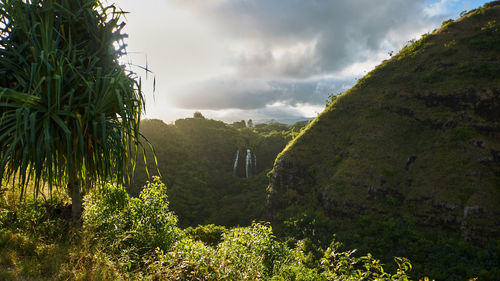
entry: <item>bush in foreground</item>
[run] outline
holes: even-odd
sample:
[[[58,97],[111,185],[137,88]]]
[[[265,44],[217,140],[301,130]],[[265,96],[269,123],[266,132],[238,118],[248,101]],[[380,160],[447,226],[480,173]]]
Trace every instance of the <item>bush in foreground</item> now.
[[[292,248],[277,239],[268,224],[254,223],[250,226],[228,229],[219,226],[209,225],[183,230],[177,227],[177,220],[173,213],[169,211],[165,185],[157,179],[147,184],[138,198],[130,198],[124,189],[108,185],[86,198],[84,217],[84,234],[91,237],[98,248],[107,253],[112,260],[121,265],[124,272],[132,279],[167,280],[408,280],[406,273],[412,267],[406,259],[397,259],[399,268],[395,274],[386,273],[379,261],[370,256],[356,257],[353,251],[342,252],[338,250],[340,243],[334,241],[319,261],[311,262],[311,256],[306,252],[302,240]]]
[[[321,252],[322,258],[314,258],[307,241],[301,240],[291,246],[275,237],[271,226],[266,223],[254,223],[250,226],[229,229],[214,225],[206,225],[183,230],[177,226],[177,218],[168,208],[169,204],[164,184],[157,179],[147,184],[138,198],[130,198],[124,189],[108,184],[85,197],[84,223],[82,232],[67,231],[68,221],[50,214],[61,207],[58,202],[47,203],[27,202],[19,205],[17,210],[2,210],[0,218],[0,279],[5,280],[271,280],[275,281],[298,280],[408,280],[407,272],[411,267],[405,259],[397,259],[399,268],[395,274],[386,273],[379,261],[370,256],[356,257],[353,251],[339,251],[340,243],[334,241],[329,248]],[[12,218],[11,213],[17,214]]]

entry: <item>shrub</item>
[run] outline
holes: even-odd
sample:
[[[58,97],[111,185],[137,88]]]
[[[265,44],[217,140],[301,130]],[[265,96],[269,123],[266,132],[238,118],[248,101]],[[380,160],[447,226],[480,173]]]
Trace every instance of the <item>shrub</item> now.
[[[177,222],[177,218],[173,213],[169,211],[169,203],[167,195],[167,187],[156,177],[153,182],[148,183],[139,196],[139,198],[131,198],[131,205],[132,229],[135,233],[133,240],[137,241],[137,244],[150,249],[159,248],[162,250],[168,250],[173,243],[179,238],[181,232],[176,226]]]
[[[234,228],[223,233],[222,240],[216,248],[210,247],[201,242],[186,238],[177,241],[170,252],[166,253],[160,252],[156,261],[151,263],[148,269],[148,275],[154,280],[161,280],[166,277],[170,280],[318,280],[317,270],[307,268],[303,265],[302,261],[307,259],[307,255],[303,253],[301,247],[290,251],[283,243],[276,240],[272,233],[271,226],[255,223],[251,226]],[[304,278],[311,275],[317,278]]]
[[[354,257],[355,250],[351,250],[343,252],[336,251],[341,247],[341,243],[335,242],[335,239],[329,248],[325,251],[324,256],[321,260],[321,264],[323,271],[321,276],[327,280],[384,280],[393,281],[391,280],[406,281],[410,280],[407,273],[412,267],[409,261],[404,258],[395,258],[398,268],[396,273],[392,274],[385,272],[380,260],[374,259],[370,254],[360,257]]]
[[[130,206],[130,198],[124,189],[110,184],[107,184],[106,186],[92,193],[85,198],[83,218],[84,224],[84,229],[95,238],[99,239],[102,243],[109,244],[116,241],[117,237],[123,234],[126,230],[131,229]]]
[[[454,20],[453,19],[449,19],[444,21],[443,20],[441,27],[444,28],[454,23]]]
[[[177,219],[168,209],[169,204],[165,186],[156,178],[152,183],[148,183],[138,198],[129,198],[124,188],[108,185],[86,198],[84,217],[84,229],[89,237],[98,243],[98,254],[101,248],[120,267],[134,278],[144,280],[332,280],[408,280],[406,273],[412,266],[404,259],[397,259],[399,268],[395,274],[386,273],[379,261],[370,256],[358,257],[353,256],[354,251],[338,252],[339,243],[333,242],[326,252],[316,249],[324,256],[319,264],[306,240],[298,241],[293,249],[289,248],[285,242],[278,241],[269,225],[254,223],[250,226],[228,229],[219,226],[211,225],[188,228],[185,232],[176,227]]]
[[[8,210],[0,210],[0,228],[9,229],[13,231],[22,233],[48,241],[54,241],[61,240],[68,230],[68,223],[64,216],[64,211],[66,207],[63,204],[58,198],[48,200],[30,199],[20,202],[16,209]]]
[[[138,198],[130,198],[123,187],[117,187],[109,184],[85,198],[85,211],[83,215],[85,232],[95,241],[105,246],[106,250],[113,254],[117,254],[122,263],[132,269],[146,256],[152,255],[157,248],[163,251],[169,250],[174,242],[180,238],[182,232],[176,227],[177,219],[168,209],[169,204],[166,192],[166,186],[156,177],[153,182],[148,183],[144,188]]]
[[[199,225],[197,228],[189,227],[185,229],[185,233],[194,240],[198,240],[204,242],[206,245],[214,247],[218,245],[222,240],[222,235],[228,231],[226,227],[222,226],[218,226],[213,224],[209,224],[207,225]]]
[[[277,241],[272,233],[272,227],[255,223],[248,227],[235,228],[223,235],[223,242],[217,247],[217,253],[221,268],[230,280],[259,280],[269,278],[284,260],[286,253],[286,248],[283,243]]]
[[[220,266],[218,266],[216,261],[217,257],[214,249],[205,245],[200,241],[195,241],[189,238],[184,238],[177,241],[173,246],[172,251],[165,253],[159,250],[155,259],[149,265],[147,269],[147,276],[144,276],[149,280],[210,280],[223,280]]]

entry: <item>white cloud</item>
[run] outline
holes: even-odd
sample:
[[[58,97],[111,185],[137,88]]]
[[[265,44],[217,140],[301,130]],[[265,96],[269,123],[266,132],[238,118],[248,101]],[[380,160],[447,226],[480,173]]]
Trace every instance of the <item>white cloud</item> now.
[[[450,12],[451,12],[449,8],[450,4],[459,2],[459,0],[438,0],[440,1],[431,4],[427,6],[423,9],[426,15],[430,16],[431,17],[442,15],[450,14]]]

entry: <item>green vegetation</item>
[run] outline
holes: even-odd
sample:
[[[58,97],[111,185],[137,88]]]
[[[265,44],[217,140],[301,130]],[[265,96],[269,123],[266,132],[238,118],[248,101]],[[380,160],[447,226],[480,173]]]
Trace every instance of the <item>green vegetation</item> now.
[[[0,183],[0,280],[401,280],[434,278],[438,280],[500,280],[500,205],[500,129],[500,47],[500,1],[469,12],[457,21],[445,21],[440,29],[409,44],[362,79],[353,88],[340,95],[329,95],[324,112],[310,124],[306,121],[289,126],[280,123],[256,124],[251,120],[229,124],[205,118],[200,112],[169,125],[157,120],[144,120],[138,130],[143,101],[140,84],[116,62],[122,50],[112,48],[122,37],[118,11],[95,0],[59,1],[5,1],[0,6],[2,29],[0,36]],[[129,169],[133,169],[139,136],[144,135],[156,149],[157,166],[139,160],[135,179],[124,186]],[[72,226],[70,217],[79,211],[84,192],[83,227]],[[142,151],[139,159],[147,159],[153,153]],[[163,177],[148,177],[148,171],[156,171]],[[261,222],[268,213],[273,223]],[[66,190],[51,190],[64,185]]]
[[[194,118],[181,119],[168,125],[159,120],[142,120],[141,125],[141,133],[154,145],[158,163],[158,168],[163,180],[169,188],[168,193],[171,202],[171,208],[179,218],[180,224],[185,227],[211,223],[224,226],[248,225],[254,220],[263,220],[265,213],[265,191],[268,184],[267,174],[273,165],[276,156],[294,136],[298,134],[307,122],[299,122],[291,126],[279,123],[256,124],[249,128],[244,120],[229,125],[222,122],[204,118],[201,113],[195,113]],[[136,168],[135,181],[128,189],[129,193],[136,196],[148,179],[144,163],[139,160]],[[250,177],[246,178],[245,163],[247,148],[256,156],[257,164]],[[236,172],[233,168],[237,150],[239,159]],[[149,170],[154,172],[155,168],[151,162]]]
[[[338,97],[342,95],[344,93],[340,92],[342,93],[333,94],[335,93],[330,94],[325,102],[325,107],[329,107],[330,105],[334,103],[334,102],[337,98]]]
[[[0,17],[2,25],[0,42],[0,180],[18,178],[22,196],[27,183],[33,183],[37,194],[44,181],[50,188],[66,185],[72,197],[74,221],[78,226],[81,213],[81,193],[87,192],[96,181],[111,180],[124,183],[127,172],[125,163],[126,159],[134,160],[132,146],[137,146],[139,142],[138,124],[144,103],[141,88],[133,73],[127,73],[117,61],[123,50],[114,51],[114,44],[119,44],[124,37],[120,32],[123,26],[119,24],[120,14],[113,5],[107,7],[97,0],[58,1],[53,0],[33,0],[29,1],[4,1],[0,6]]]
[[[394,255],[408,257],[414,266],[412,276],[416,278],[427,274],[438,280],[460,280],[477,277],[481,280],[498,280],[500,226],[497,222],[500,214],[500,190],[498,186],[500,175],[500,98],[500,51],[499,34],[500,2],[496,1],[477,10],[470,11],[458,20],[444,22],[442,27],[411,42],[398,53],[377,67],[345,93],[328,103],[326,110],[319,116],[280,153],[270,174],[270,185],[268,189],[268,210],[271,215],[273,228],[279,237],[292,240],[309,238],[313,248],[324,248],[328,243],[332,232],[350,248],[357,248],[362,253],[371,252],[388,264]]]
[[[480,277],[478,280],[497,280],[500,273],[500,265],[497,260],[500,255],[500,240],[493,240],[481,246],[476,246],[461,240],[457,234],[438,227],[421,227],[412,216],[401,216],[373,214],[362,215],[348,220],[326,217],[320,210],[315,210],[310,206],[299,207],[294,206],[295,216],[286,218],[277,217],[285,221],[281,224],[277,224],[274,228],[275,233],[292,244],[300,240],[308,241],[312,256],[317,257],[322,254],[321,249],[330,243],[331,233],[335,233],[337,239],[341,240],[347,249],[356,247],[359,254],[366,255],[369,251],[374,256],[385,262],[387,271],[397,270],[392,262],[394,256],[403,256],[410,258],[413,268],[409,275],[416,279],[427,275],[436,280],[462,280],[466,278]],[[391,205],[385,202],[388,206],[397,207],[398,203]]]
[[[407,273],[412,266],[405,258],[397,258],[394,272],[385,271],[380,261],[370,255],[362,256],[355,255],[355,251],[341,251],[342,244],[334,240],[326,250],[322,251],[318,259],[312,259],[304,240],[289,246],[275,238],[270,225],[254,223],[250,226],[227,229],[209,224],[201,228],[184,230],[178,227],[176,218],[169,210],[165,186],[158,179],[144,187],[138,198],[130,198],[124,189],[109,184],[89,194],[86,198],[85,210],[83,214],[83,232],[76,234],[67,233],[68,222],[60,224],[60,216],[44,216],[39,204],[48,204],[46,209],[50,212],[59,208],[60,198],[42,203],[35,201],[7,210],[19,214],[15,219],[5,217],[6,209],[0,218],[0,277],[4,280],[312,280],[409,280]],[[30,222],[39,222],[33,226]],[[42,225],[52,226],[47,228]]]

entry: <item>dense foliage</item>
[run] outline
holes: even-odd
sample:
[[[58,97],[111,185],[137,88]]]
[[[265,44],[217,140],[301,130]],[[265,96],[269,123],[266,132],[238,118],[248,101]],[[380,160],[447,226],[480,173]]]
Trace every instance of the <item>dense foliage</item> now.
[[[169,186],[168,193],[171,203],[171,208],[179,218],[180,224],[184,226],[193,226],[210,223],[229,226],[250,224],[252,220],[264,219],[265,191],[268,184],[267,172],[271,169],[276,156],[295,135],[306,125],[307,121],[297,123],[291,126],[274,122],[249,126],[253,122],[236,122],[231,125],[218,121],[204,118],[199,112],[193,118],[180,119],[168,125],[159,120],[142,120],[141,125],[141,132],[154,146],[158,162],[158,168],[163,181]],[[134,184],[127,190],[136,197],[147,178],[144,163],[139,158]],[[248,148],[255,155],[257,162],[252,175],[246,179],[245,168],[245,159]],[[234,163],[237,152],[239,155],[237,168],[234,172]],[[149,162],[150,171],[156,171],[154,165]]]
[[[403,256],[409,258],[412,262],[413,267],[410,276],[415,278],[427,275],[437,280],[462,280],[466,278],[479,277],[479,280],[500,280],[500,240],[493,240],[484,245],[473,245],[460,239],[459,234],[445,230],[419,226],[411,216],[395,216],[391,214],[380,215],[372,214],[346,220],[339,219],[333,220],[322,213],[310,207],[299,209],[300,215],[284,218],[279,217],[285,222],[275,224],[273,231],[283,239],[291,242],[306,239],[313,255],[317,256],[321,255],[321,249],[330,243],[332,233],[335,233],[337,239],[343,242],[345,249],[356,248],[360,254],[365,255],[369,252],[387,264],[386,269],[391,270],[396,270],[391,262],[394,256]]]
[[[340,96],[330,95],[325,112],[303,131],[306,121],[289,126],[277,123],[255,124],[250,120],[229,124],[205,118],[200,112],[169,125],[157,120],[147,120],[141,130],[157,149],[159,171],[167,185],[157,178],[146,183],[146,164],[140,162],[135,180],[127,189],[116,183],[104,182],[86,196],[83,228],[76,231],[68,224],[70,209],[67,194],[16,201],[20,194],[0,188],[0,280],[410,280],[409,276],[427,281],[426,274],[437,280],[500,280],[500,240],[491,239],[475,245],[464,242],[472,231],[488,232],[494,237],[493,228],[474,228],[466,224],[481,221],[497,223],[497,218],[487,212],[496,208],[499,183],[498,128],[487,124],[499,121],[498,99],[499,59],[499,0],[465,14],[463,30],[453,21],[444,22],[440,30],[408,45],[401,52],[359,81],[355,87]],[[120,37],[116,11],[111,12],[96,1],[5,1],[0,5],[3,9],[0,57],[0,120],[11,127],[0,126],[0,140],[11,140],[0,145],[0,155],[9,177],[20,168],[26,169],[34,158],[35,182],[63,180],[74,170],[81,177],[108,179],[115,169],[120,180],[129,166],[123,157],[124,147],[113,148],[112,144],[132,144],[138,135],[137,128],[142,100],[140,86],[116,62],[116,52],[113,48],[92,50],[93,44],[80,46],[111,57],[97,60],[77,51],[66,61],[58,51],[66,49],[71,31],[78,31],[73,38],[90,36],[78,28],[89,24],[69,12],[85,3],[82,13],[99,23],[90,34],[109,43]],[[290,169],[284,176],[271,173],[270,199],[273,224],[251,221],[263,218],[268,173],[278,153],[293,139],[275,163]],[[19,19],[27,21],[27,29],[40,28],[49,39],[30,45],[32,33],[13,24]],[[248,150],[259,159],[250,174],[234,159]],[[460,95],[471,81],[485,87],[479,96]],[[62,13],[59,17],[39,17],[40,24],[27,17],[25,11],[43,14]],[[10,60],[35,59],[28,69],[20,70]],[[38,130],[43,131],[44,140],[36,142],[34,156],[29,149]],[[120,91],[129,89],[130,104],[124,106]],[[91,78],[74,78],[72,74],[88,69]],[[13,186],[27,183],[31,174],[22,174]],[[32,52],[46,43],[53,52]],[[474,197],[475,188],[492,197]],[[79,98],[99,101],[92,107]],[[71,101],[67,108],[58,102],[66,98]],[[118,80],[111,79],[106,70],[118,75]],[[474,209],[471,203],[489,206]],[[125,131],[117,129],[129,120]],[[52,168],[63,168],[51,176]],[[72,136],[73,128],[83,129]],[[77,153],[67,155],[73,147]],[[272,210],[280,204],[283,210]]]
[[[184,230],[177,226],[177,219],[169,210],[165,185],[158,180],[147,184],[137,198],[130,198],[124,189],[108,184],[87,196],[84,215],[84,231],[76,236],[68,235],[60,217],[44,215],[60,207],[58,199],[42,203],[34,201],[14,209],[3,210],[0,216],[0,277],[4,280],[159,280],[408,280],[407,274],[412,265],[405,259],[397,258],[395,273],[386,272],[381,263],[370,255],[357,257],[354,251],[340,251],[340,242],[334,241],[317,259],[313,259],[302,240],[291,246],[275,238],[271,227],[267,224],[255,223],[247,227],[226,228],[213,225]],[[19,214],[14,218],[8,216],[13,212]],[[41,208],[45,203],[48,208]]]
[[[349,247],[372,253],[386,263],[392,260],[392,256],[405,256],[412,260],[414,278],[426,273],[439,280],[461,280],[479,276],[480,280],[499,280],[500,198],[500,88],[500,1],[496,1],[466,13],[459,19],[444,22],[441,27],[417,40],[412,40],[399,52],[372,70],[353,87],[338,97],[332,95],[327,102],[327,108],[296,138],[280,153],[270,174],[268,205],[275,233],[293,239],[309,238],[316,245],[327,245],[332,232]]]
[[[127,172],[126,159],[133,160],[133,146],[139,143],[139,120],[144,103],[140,83],[132,72],[127,72],[118,60],[124,49],[115,50],[115,45],[123,45],[121,40],[126,36],[120,32],[124,25],[118,22],[121,14],[114,5],[104,6],[99,0],[78,0],[66,1],[46,0],[8,1],[0,3],[0,181],[5,177],[9,179],[17,177],[23,193],[28,182],[34,184],[36,191],[46,183],[50,189],[67,184],[74,200],[73,207],[81,206],[80,191],[85,192],[97,181],[111,180],[124,183]],[[79,217],[81,209],[75,210],[75,217]]]
[[[165,185],[156,180],[144,188],[138,198],[130,198],[124,189],[116,186],[108,185],[91,195],[85,200],[84,229],[93,239],[93,243],[100,244],[106,247],[108,251],[124,259],[130,268],[135,262],[140,262],[142,257],[152,254],[157,249],[168,251],[172,245],[180,236],[180,230],[176,228],[177,219],[168,209],[169,203],[167,197]]]

